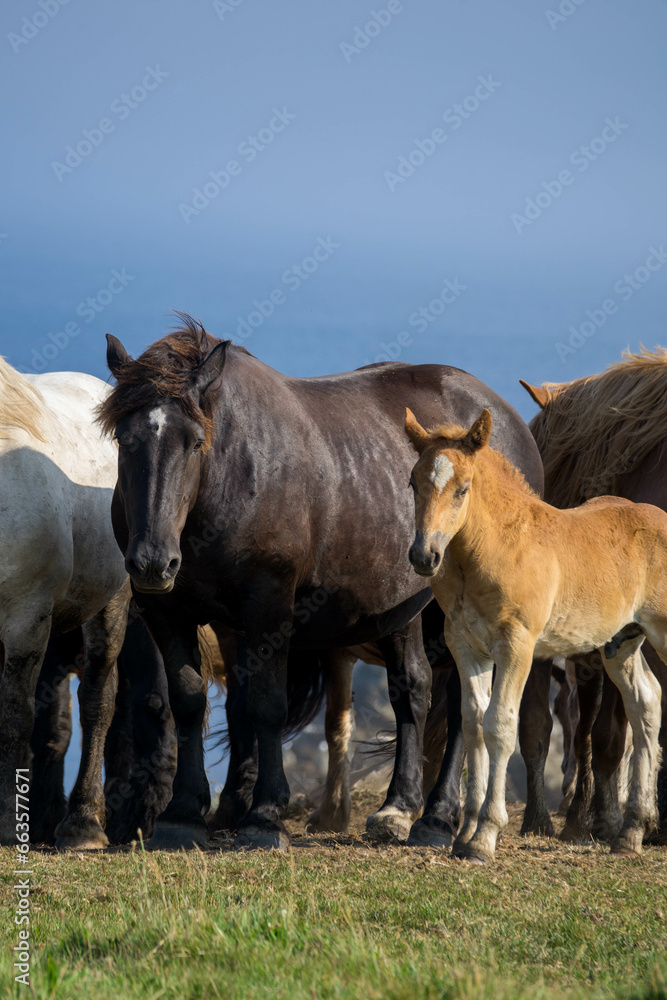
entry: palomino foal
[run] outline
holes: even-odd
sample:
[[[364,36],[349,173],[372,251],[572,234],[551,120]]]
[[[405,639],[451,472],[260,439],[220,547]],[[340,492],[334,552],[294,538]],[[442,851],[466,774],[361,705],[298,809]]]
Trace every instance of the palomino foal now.
[[[446,616],[445,637],[461,677],[463,727],[468,753],[469,778],[463,826],[453,846],[453,854],[481,864],[493,857],[498,834],[507,822],[505,799],[507,763],[515,745],[519,707],[532,660],[558,654],[568,657],[600,648],[607,673],[620,690],[633,733],[635,752],[632,784],[621,831],[611,847],[615,854],[639,854],[643,837],[657,822],[656,781],[659,754],[658,735],[661,719],[660,688],[640,651],[646,635],[663,660],[667,660],[667,513],[649,504],[634,504],[614,497],[597,498],[576,509],[558,510],[539,499],[503,455],[487,446],[493,419],[486,408],[468,431],[452,424],[426,432],[408,408],[405,429],[419,456],[411,477],[416,509],[416,537],[408,556],[417,573],[429,577],[436,598]],[[492,691],[493,663],[497,672]]]

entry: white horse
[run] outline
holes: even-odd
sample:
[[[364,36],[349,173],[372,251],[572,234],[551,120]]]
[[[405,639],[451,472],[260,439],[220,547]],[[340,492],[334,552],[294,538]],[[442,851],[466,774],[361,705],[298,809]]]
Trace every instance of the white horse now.
[[[57,829],[57,846],[99,848],[107,845],[101,772],[105,736],[112,715],[115,683],[114,665],[124,637],[130,593],[123,558],[113,535],[110,508],[117,472],[117,444],[101,436],[93,412],[108,390],[101,380],[81,373],[52,373],[24,377],[0,357],[0,639],[5,651],[0,683],[0,844],[16,844],[18,823],[15,815],[16,769],[25,767],[33,724],[36,684],[49,637],[83,625],[86,666],[78,694],[83,735],[81,765],[65,817]]]

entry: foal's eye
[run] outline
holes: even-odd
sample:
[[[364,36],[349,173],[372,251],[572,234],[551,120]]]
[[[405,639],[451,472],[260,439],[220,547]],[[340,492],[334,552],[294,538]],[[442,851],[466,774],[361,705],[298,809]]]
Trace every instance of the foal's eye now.
[[[467,485],[463,485],[457,489],[456,494],[458,497],[462,497],[466,495],[469,490],[469,484],[465,484]]]
[[[199,440],[195,443],[193,451],[194,450],[196,452],[201,450],[204,444],[204,440]]]

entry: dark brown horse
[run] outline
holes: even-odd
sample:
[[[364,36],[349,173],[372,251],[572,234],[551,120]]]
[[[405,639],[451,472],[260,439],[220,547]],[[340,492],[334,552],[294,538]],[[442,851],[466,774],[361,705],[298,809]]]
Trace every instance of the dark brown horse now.
[[[667,350],[642,351],[638,354],[625,353],[624,358],[601,373],[566,383],[547,383],[541,388],[521,382],[541,409],[530,424],[543,460],[545,473],[545,500],[562,508],[576,506],[593,497],[608,494],[655,505],[667,511]],[[613,839],[621,823],[617,774],[624,754],[627,720],[620,694],[603,674],[598,653],[576,661],[579,719],[573,742],[578,766],[576,789],[567,816],[563,837],[570,840],[586,839],[591,834],[606,840]],[[654,650],[645,642],[643,652],[663,688],[663,709],[667,695],[667,671]],[[659,779],[662,840],[667,838],[667,770],[664,764]],[[661,740],[664,759],[667,748],[667,730],[663,721]],[[548,734],[545,728],[539,737],[548,747]]]
[[[198,663],[197,625],[216,619],[240,634],[240,678],[248,721],[238,730],[240,759],[250,759],[256,739],[259,769],[249,812],[240,823],[236,846],[286,847],[287,835],[281,817],[289,797],[282,764],[281,735],[287,716],[286,669],[288,648],[335,648],[376,640],[387,664],[391,700],[397,723],[397,751],[393,777],[383,806],[369,821],[370,829],[403,835],[422,810],[422,748],[431,672],[424,652],[419,614],[431,597],[406,560],[414,529],[408,480],[413,459],[402,429],[404,407],[409,404],[426,423],[469,422],[486,406],[494,413],[494,442],[540,491],[542,468],[532,437],[515,411],[489,388],[465,372],[447,366],[389,363],[329,377],[295,379],[274,371],[245,350],[209,336],[200,325],[186,317],[184,326],[132,360],[118,340],[109,336],[107,361],[118,384],[99,412],[101,423],[119,442],[119,477],[112,508],[114,527],[145,620],[163,655],[178,739],[178,759],[173,798],[158,822],[151,846],[184,847],[205,843],[209,791],[203,764],[201,728],[207,698]]]

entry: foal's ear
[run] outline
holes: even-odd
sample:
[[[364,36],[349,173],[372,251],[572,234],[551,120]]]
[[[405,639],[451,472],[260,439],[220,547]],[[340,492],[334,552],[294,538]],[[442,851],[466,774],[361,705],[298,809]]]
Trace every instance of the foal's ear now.
[[[544,409],[550,398],[550,394],[548,390],[543,387],[534,386],[522,379],[518,379],[520,383],[529,394],[535,403],[542,409]]]
[[[218,344],[203,362],[198,366],[194,379],[192,388],[195,393],[202,395],[221,374],[223,370],[226,358],[227,349],[229,345],[230,341],[224,341]]]
[[[490,437],[492,425],[492,417],[490,411],[485,408],[480,416],[474,423],[468,432],[464,440],[466,446],[473,452],[478,450],[485,446],[488,442]]]
[[[420,424],[410,409],[406,407],[405,430],[413,446],[419,454],[421,452],[429,440],[429,435]]]
[[[117,379],[123,366],[133,360],[122,344],[119,339],[112,335],[107,333],[106,335],[107,345],[107,365],[112,375]]]

